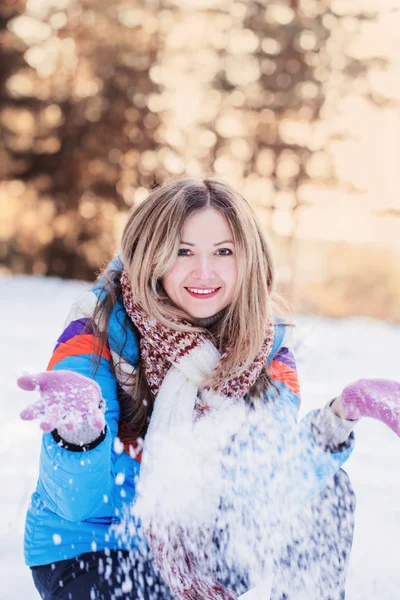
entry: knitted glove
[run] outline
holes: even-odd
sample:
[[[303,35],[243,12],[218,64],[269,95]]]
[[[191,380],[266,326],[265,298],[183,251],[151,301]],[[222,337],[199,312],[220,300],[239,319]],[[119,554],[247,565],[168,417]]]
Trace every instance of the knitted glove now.
[[[383,379],[360,379],[344,388],[341,395],[338,400],[345,418],[353,420],[363,417],[370,417],[381,421],[387,425],[400,437],[400,382]]]
[[[187,538],[182,527],[169,527],[167,532],[163,532],[162,536],[155,534],[154,528],[150,526],[146,532],[150,549],[158,570],[170,589],[173,597],[177,600],[236,600],[234,594],[217,581],[203,572],[196,560],[193,551],[188,549],[194,545],[194,540]],[[195,549],[198,555],[202,550],[201,539]]]
[[[93,380],[77,373],[66,370],[44,372],[33,375],[24,375],[17,380],[18,386],[22,389],[31,391],[37,389],[40,394],[40,399],[23,410],[19,416],[24,420],[40,419],[40,428],[46,432],[52,431],[57,428],[72,432],[80,428],[86,421],[90,427],[98,433],[105,428],[104,409],[100,386]]]

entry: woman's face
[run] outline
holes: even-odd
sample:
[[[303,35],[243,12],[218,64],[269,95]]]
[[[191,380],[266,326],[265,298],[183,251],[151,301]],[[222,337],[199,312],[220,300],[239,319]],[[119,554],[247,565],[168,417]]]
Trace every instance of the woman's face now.
[[[237,281],[237,261],[231,228],[222,213],[212,208],[208,208],[192,215],[185,220],[181,233],[180,247],[174,265],[170,272],[162,278],[162,283],[166,293],[171,300],[176,305],[194,318],[202,318],[214,315],[231,303]]]

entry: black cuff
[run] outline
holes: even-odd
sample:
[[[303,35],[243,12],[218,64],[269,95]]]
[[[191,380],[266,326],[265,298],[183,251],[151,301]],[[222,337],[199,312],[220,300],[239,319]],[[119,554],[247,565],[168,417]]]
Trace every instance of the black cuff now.
[[[98,438],[87,444],[82,445],[74,444],[67,442],[61,437],[56,429],[51,432],[52,437],[59,446],[67,450],[74,452],[85,452],[91,450],[95,448],[105,439],[106,435],[106,426],[100,434]]]

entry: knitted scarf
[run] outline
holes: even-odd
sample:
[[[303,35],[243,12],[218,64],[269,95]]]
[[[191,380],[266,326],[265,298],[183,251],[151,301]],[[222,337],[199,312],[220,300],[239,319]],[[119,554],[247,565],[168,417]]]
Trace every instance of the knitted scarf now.
[[[221,355],[209,339],[198,332],[180,332],[164,326],[150,317],[134,299],[128,274],[123,270],[121,280],[124,308],[140,333],[140,358],[148,384],[155,398],[154,406],[144,444],[136,510],[144,526],[151,551],[160,572],[169,585],[174,597],[183,600],[192,599],[195,590],[211,600],[232,599],[231,593],[221,586],[199,567],[197,554],[207,546],[211,529],[216,517],[220,498],[220,491],[218,471],[222,452],[243,423],[246,413],[246,406],[243,397],[253,386],[266,362],[272,348],[274,333],[272,317],[267,321],[265,338],[261,349],[249,367],[240,374],[223,381],[219,393],[215,386],[205,386],[204,382],[223,362],[227,352]]]
[[[140,343],[141,360],[148,384],[153,394],[157,396],[166,375],[172,364],[184,373],[186,367],[193,370],[188,373],[188,378],[194,377],[194,381],[200,385],[211,367],[216,367],[220,359],[223,363],[225,353],[220,357],[212,343],[204,336],[196,332],[181,332],[165,327],[148,316],[134,300],[128,274],[123,270],[121,278],[124,306],[127,313],[141,334]],[[265,340],[261,349],[251,365],[239,376],[234,376],[224,382],[220,394],[229,398],[236,399],[243,397],[252,387],[266,362],[272,347],[274,331],[271,317],[267,323]],[[196,357],[199,361],[198,368],[193,367],[191,357]],[[211,362],[207,362],[205,354],[210,355]]]

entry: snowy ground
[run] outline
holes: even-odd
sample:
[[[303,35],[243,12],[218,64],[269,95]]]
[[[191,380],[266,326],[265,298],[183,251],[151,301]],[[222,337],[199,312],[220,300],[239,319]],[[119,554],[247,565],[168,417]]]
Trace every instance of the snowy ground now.
[[[0,407],[0,473],[1,479],[0,508],[0,553],[1,575],[0,600],[32,600],[39,597],[32,584],[29,571],[23,562],[23,532],[25,511],[36,482],[40,439],[37,423],[22,422],[17,416],[29,400],[26,393],[17,388],[15,381],[23,369],[38,371],[44,370],[71,303],[88,285],[84,283],[29,277],[16,277],[0,280],[0,309],[2,316],[0,359],[0,384],[3,392]],[[382,424],[365,419],[357,427],[357,447],[346,466],[357,495],[356,530],[347,588],[347,600],[394,600],[400,597],[400,573],[399,568],[400,540],[400,439]],[[344,385],[360,377],[385,377],[400,380],[400,327],[364,318],[356,318],[339,321],[308,317],[297,320],[297,356],[302,386],[302,403],[301,415],[338,394]]]

